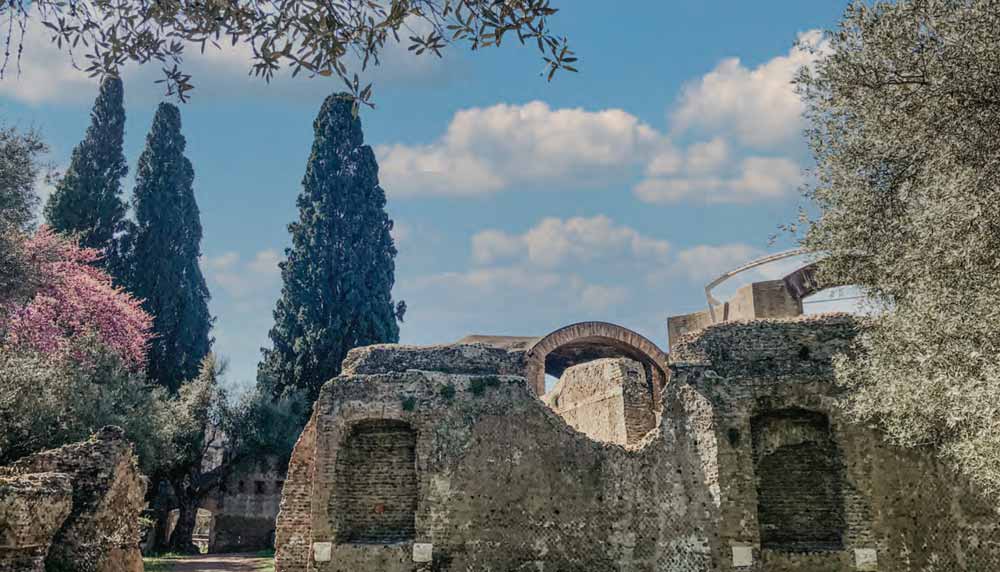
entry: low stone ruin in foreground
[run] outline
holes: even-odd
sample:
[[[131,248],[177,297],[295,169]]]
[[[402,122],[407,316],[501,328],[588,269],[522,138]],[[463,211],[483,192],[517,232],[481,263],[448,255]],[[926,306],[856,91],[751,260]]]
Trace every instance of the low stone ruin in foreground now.
[[[12,466],[0,468],[0,572],[74,571],[79,572],[142,572],[143,565],[139,547],[139,515],[144,505],[145,481],[140,475],[131,445],[117,427],[105,427],[86,441],[39,453],[20,460]]]

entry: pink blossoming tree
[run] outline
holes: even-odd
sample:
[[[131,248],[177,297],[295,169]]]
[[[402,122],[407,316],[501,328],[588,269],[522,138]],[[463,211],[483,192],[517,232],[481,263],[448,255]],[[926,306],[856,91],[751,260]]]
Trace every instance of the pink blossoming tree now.
[[[56,357],[83,358],[84,354],[76,350],[74,342],[90,337],[118,356],[129,369],[139,372],[145,365],[147,346],[152,335],[152,317],[142,309],[138,300],[123,290],[114,286],[109,275],[92,264],[101,258],[100,251],[80,247],[43,226],[25,244],[32,265],[36,268],[38,284],[35,296],[26,303],[9,303],[0,310],[0,331],[11,346],[39,352]]]

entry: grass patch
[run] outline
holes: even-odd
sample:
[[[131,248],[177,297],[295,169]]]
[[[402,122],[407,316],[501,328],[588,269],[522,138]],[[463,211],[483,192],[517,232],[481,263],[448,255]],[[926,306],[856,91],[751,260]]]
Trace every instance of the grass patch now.
[[[165,553],[157,555],[143,558],[144,568],[145,572],[170,572],[173,568],[176,560],[184,558],[185,555],[170,553]]]

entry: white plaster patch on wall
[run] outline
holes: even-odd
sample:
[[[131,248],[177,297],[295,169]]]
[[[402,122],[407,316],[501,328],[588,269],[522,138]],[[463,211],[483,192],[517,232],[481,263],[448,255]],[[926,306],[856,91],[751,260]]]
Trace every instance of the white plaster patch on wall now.
[[[753,556],[753,548],[750,546],[733,546],[732,550],[733,566],[737,568],[753,566],[754,561]]]
[[[433,555],[433,544],[429,543],[414,543],[413,548],[413,553],[412,558],[414,563],[428,563],[432,561]]]
[[[313,544],[313,557],[315,562],[330,562],[332,555],[332,542],[317,542]]]
[[[855,566],[858,571],[867,572],[874,572],[878,570],[877,550],[873,548],[859,548],[854,550],[855,556]]]

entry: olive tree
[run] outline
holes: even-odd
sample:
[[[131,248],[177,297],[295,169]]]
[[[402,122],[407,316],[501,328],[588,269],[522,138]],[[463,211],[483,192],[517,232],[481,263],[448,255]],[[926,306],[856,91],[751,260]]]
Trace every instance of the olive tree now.
[[[27,20],[36,13],[56,44],[81,68],[95,75],[115,75],[125,62],[158,62],[163,68],[168,91],[184,100],[193,83],[180,69],[185,49],[192,47],[202,50],[227,42],[247,44],[253,52],[250,73],[269,81],[280,68],[322,76],[336,76],[343,80],[358,102],[370,103],[371,85],[363,86],[356,73],[378,63],[387,42],[406,41],[414,54],[440,54],[449,44],[464,43],[474,50],[499,44],[511,38],[536,46],[541,53],[548,79],[559,69],[574,71],[575,59],[565,39],[550,32],[547,21],[558,11],[546,0],[341,0],[334,2],[311,0],[213,0],[208,2],[183,0],[11,0],[0,5],[0,15],[7,16],[7,55],[21,53]]]
[[[817,162],[814,181],[806,193],[818,207],[817,215],[805,225],[804,245],[829,256],[821,263],[821,279],[832,284],[857,284],[882,311],[865,322],[856,355],[839,361],[836,374],[847,389],[847,408],[857,419],[878,423],[891,441],[906,446],[931,446],[992,495],[1000,495],[1000,136],[1000,5],[994,0],[900,0],[896,2],[852,2],[838,29],[828,33],[828,46],[813,68],[802,71],[796,84],[807,105],[808,138]]]

